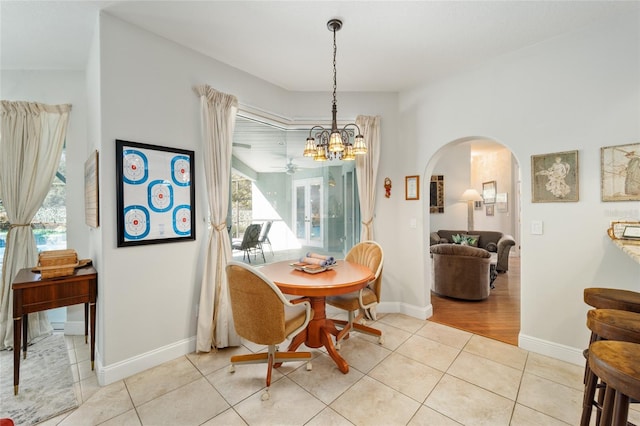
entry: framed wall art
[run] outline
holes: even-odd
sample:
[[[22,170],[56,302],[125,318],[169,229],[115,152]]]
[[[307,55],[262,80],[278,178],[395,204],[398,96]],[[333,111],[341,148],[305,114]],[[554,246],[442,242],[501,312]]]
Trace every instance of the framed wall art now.
[[[483,183],[482,195],[484,204],[492,204],[496,202],[496,181],[489,181]]]
[[[430,213],[444,213],[444,175],[432,175],[430,182]]]
[[[486,216],[494,216],[494,204],[489,204],[485,206],[486,210]]]
[[[419,200],[419,176],[416,175],[412,176],[405,176],[405,200]]]
[[[95,228],[99,228],[99,191],[98,180],[99,176],[98,163],[98,151],[94,150],[85,162],[84,167],[84,177],[85,191],[84,195],[85,209],[85,223],[89,226]]]
[[[116,140],[117,218],[117,247],[195,240],[195,209],[194,152],[186,150],[165,147],[121,140]]]
[[[640,143],[631,144],[605,147],[601,148],[601,197],[602,201],[636,201],[640,200]]]
[[[497,193],[496,196],[496,210],[499,212],[507,212],[508,210],[508,197],[507,193]]]
[[[578,150],[531,156],[531,162],[532,202],[536,203],[541,202],[579,202],[578,164]]]

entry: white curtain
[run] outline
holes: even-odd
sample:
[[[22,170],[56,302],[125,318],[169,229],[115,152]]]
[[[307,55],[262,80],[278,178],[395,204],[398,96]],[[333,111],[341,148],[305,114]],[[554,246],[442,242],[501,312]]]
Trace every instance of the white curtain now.
[[[0,349],[13,348],[13,292],[11,288],[12,282],[19,269],[36,266],[37,261],[37,249],[30,222],[41,206],[50,188],[59,164],[67,129],[71,105],[47,105],[31,102],[19,102],[1,101],[0,120],[0,192],[10,225],[7,235],[0,286]],[[28,315],[28,340],[51,332],[52,328],[44,312]]]
[[[374,240],[373,229],[376,188],[376,182],[380,153],[380,116],[365,116],[359,115],[356,119],[356,123],[359,127],[361,131],[368,148],[367,154],[363,155],[356,155],[356,168],[358,189],[361,211],[361,216],[362,224],[360,241]]]
[[[231,171],[232,139],[238,105],[237,99],[233,96],[219,92],[207,85],[194,87],[201,100],[201,112],[204,168],[206,181],[210,219],[209,235],[205,257],[198,316],[196,350],[200,352],[210,352],[211,348],[221,348],[240,345],[240,339],[235,330],[229,298],[225,268],[232,255],[231,243],[226,224],[230,186]]]

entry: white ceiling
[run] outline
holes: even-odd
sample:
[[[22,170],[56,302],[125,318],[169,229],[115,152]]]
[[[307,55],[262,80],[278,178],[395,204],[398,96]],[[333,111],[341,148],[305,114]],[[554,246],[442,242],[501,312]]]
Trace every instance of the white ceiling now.
[[[297,91],[332,91],[332,33],[325,27],[328,20],[336,17],[343,20],[344,26],[337,34],[337,71],[338,91],[400,91],[409,89],[464,70],[513,51],[517,51],[589,25],[607,16],[640,10],[640,1],[204,1],[16,1],[0,0],[0,69],[85,69],[91,40],[101,11],[107,13],[200,52],[288,90]],[[249,122],[239,120],[236,129],[235,142],[251,145],[252,149],[234,148],[235,155],[258,172],[282,171],[290,158],[303,167],[313,167],[313,161],[300,157],[305,135],[292,135],[288,138],[278,129],[258,129]],[[472,149],[488,149],[486,145],[475,141]]]
[[[338,91],[399,91],[411,88],[516,50],[522,49],[591,24],[609,15],[627,13],[640,7],[639,1],[13,1],[1,0],[0,5],[0,69],[84,69],[92,35],[100,10],[196,50],[286,89],[296,91],[330,91],[332,86],[332,36],[325,23],[331,18],[338,17],[344,21],[344,28],[337,33],[338,57]]]

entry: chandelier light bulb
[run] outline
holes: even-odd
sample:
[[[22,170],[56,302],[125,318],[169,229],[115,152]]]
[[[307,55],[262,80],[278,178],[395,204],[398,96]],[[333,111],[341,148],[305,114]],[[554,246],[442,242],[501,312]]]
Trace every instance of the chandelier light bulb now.
[[[306,141],[304,152],[304,157],[315,157],[316,151],[315,139],[313,137],[309,137]]]
[[[337,130],[333,132],[332,132],[330,136],[329,145],[329,151],[333,153],[336,153],[341,152],[344,150],[344,146],[342,138],[339,132]]]

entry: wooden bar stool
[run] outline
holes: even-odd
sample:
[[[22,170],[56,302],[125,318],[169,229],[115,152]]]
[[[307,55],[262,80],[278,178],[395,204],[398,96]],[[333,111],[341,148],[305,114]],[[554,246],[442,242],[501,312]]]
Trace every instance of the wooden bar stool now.
[[[584,302],[589,305],[597,309],[614,309],[633,312],[640,313],[640,293],[627,290],[604,288],[586,288],[584,291]]]
[[[599,426],[626,426],[628,418],[629,398],[640,399],[640,344],[627,342],[613,341],[596,341],[589,347],[589,365],[595,375],[607,384],[601,420]]]
[[[591,331],[590,347],[595,341],[606,340],[622,341],[640,344],[640,313],[609,309],[594,309],[587,312],[587,326]],[[585,367],[585,388],[583,402],[583,409],[581,419],[581,426],[588,426],[589,424],[593,406],[598,409],[597,424],[599,424],[602,411],[602,406],[605,395],[604,391],[605,385],[603,384],[598,385],[598,377],[590,368],[588,358]],[[598,396],[598,401],[594,400],[596,390],[599,386],[601,390]],[[585,351],[585,355],[588,357],[589,350]]]

